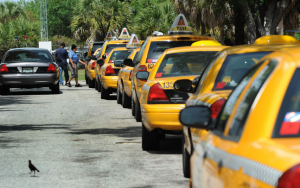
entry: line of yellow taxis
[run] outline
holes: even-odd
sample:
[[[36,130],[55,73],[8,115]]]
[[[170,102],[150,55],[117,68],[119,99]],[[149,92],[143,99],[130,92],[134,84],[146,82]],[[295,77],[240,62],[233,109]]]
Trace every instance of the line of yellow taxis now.
[[[206,36],[192,35],[184,15],[178,14],[167,36],[158,32],[148,37],[142,45],[133,33],[131,37],[125,27],[118,40],[107,40],[102,47],[97,63],[99,70],[95,68],[96,89],[101,92],[101,99],[107,99],[112,92],[117,92],[117,103],[126,108],[131,108],[136,121],[142,121],[142,150],[158,150],[160,141],[167,134],[173,134],[182,135],[182,160],[184,177],[190,178],[190,187],[210,187],[214,188],[223,187],[229,188],[234,187],[272,187],[285,188],[300,187],[300,91],[298,84],[300,77],[300,41],[290,36],[265,36],[256,40],[254,44],[233,47],[223,46],[212,37]],[[109,45],[113,45],[110,50],[106,50]]]

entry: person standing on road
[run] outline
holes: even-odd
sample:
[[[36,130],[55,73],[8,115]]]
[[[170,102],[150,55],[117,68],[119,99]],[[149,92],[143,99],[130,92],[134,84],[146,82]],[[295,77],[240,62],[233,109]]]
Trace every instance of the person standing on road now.
[[[63,83],[62,73],[64,70],[65,81],[65,85],[67,85],[67,81],[69,80],[69,76],[67,64],[68,54],[67,50],[64,49],[65,45],[65,44],[63,41],[60,45],[60,49],[59,47],[55,52],[55,57],[60,70],[60,73],[59,82],[62,86],[64,82]]]
[[[69,68],[71,72],[71,77],[68,82],[67,85],[68,87],[72,87],[70,82],[74,77],[76,83],[75,87],[82,87],[78,82],[78,71],[77,64],[80,63],[86,65],[83,61],[80,60],[75,52],[77,51],[77,46],[74,44],[73,44],[70,51],[68,55],[69,55]]]

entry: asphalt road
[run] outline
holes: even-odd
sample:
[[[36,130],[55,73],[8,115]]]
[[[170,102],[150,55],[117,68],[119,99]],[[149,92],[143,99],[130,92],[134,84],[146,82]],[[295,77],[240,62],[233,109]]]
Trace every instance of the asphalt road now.
[[[130,109],[124,109],[116,103],[116,97],[112,96],[109,100],[100,100],[100,94],[93,89],[89,89],[82,81],[83,88],[69,88],[65,86],[61,87],[62,94],[52,95],[49,89],[45,88],[39,89],[11,89],[11,93],[6,96],[0,96],[0,187],[26,188],[45,187],[110,187],[114,188],[123,187],[141,187],[145,188],[160,187],[188,187],[188,179],[183,178],[181,156],[181,136],[167,136],[165,140],[161,141],[161,150],[149,152],[141,150],[141,123],[136,122],[132,116]],[[28,159],[41,171],[34,176],[29,174]]]

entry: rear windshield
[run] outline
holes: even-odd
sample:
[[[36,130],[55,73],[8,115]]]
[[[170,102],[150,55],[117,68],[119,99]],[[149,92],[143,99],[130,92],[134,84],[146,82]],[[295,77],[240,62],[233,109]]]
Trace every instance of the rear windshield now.
[[[133,59],[133,62],[135,62],[139,53],[140,52],[136,52],[136,53]]]
[[[214,86],[214,90],[233,90],[237,85],[243,77],[258,61],[259,59],[272,52],[257,52],[253,53],[248,53],[240,54],[228,55],[222,66],[221,70],[220,70],[218,75]]]
[[[93,44],[92,50],[92,54],[94,54],[97,49],[102,47],[103,44],[99,43],[101,44],[97,43],[99,44]]]
[[[10,63],[27,62],[52,62],[54,61],[50,52],[43,50],[15,50],[7,52],[7,54],[3,62],[6,63]]]
[[[200,75],[208,64],[212,59],[217,52],[218,51],[204,51],[202,52],[189,52],[179,53],[167,54],[162,61],[156,74],[156,78],[165,77],[183,76],[188,75]]]
[[[112,63],[118,61],[124,61],[132,51],[133,50],[124,50],[120,51],[114,51],[111,56],[109,60],[109,63]]]
[[[300,78],[300,69],[297,69],[293,77],[287,90],[281,107],[279,113],[276,123],[275,128],[273,133],[273,137],[277,138],[286,137],[300,137],[300,86],[299,82]]]
[[[126,47],[126,44],[108,44],[106,48],[105,53],[106,56],[110,54],[109,53],[115,48],[124,47]]]
[[[151,42],[150,48],[148,53],[147,60],[146,62],[149,63],[156,63],[156,62],[165,50],[169,49],[170,48],[186,46],[192,46],[190,45],[196,41],[162,41],[160,42]]]

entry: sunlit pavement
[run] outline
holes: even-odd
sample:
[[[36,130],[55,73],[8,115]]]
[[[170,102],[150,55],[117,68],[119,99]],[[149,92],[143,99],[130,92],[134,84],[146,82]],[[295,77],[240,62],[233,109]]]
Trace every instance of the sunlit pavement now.
[[[161,150],[149,152],[141,150],[141,123],[135,122],[130,109],[123,109],[116,101],[116,96],[111,96],[110,100],[100,100],[100,93],[81,82],[84,87],[80,88],[62,86],[60,95],[52,95],[48,88],[36,89],[11,89],[11,93],[5,96],[0,96],[0,173],[1,187],[85,187],[184,187],[188,187],[188,179],[183,178],[181,156],[181,136],[167,136],[165,140],[161,141]],[[34,176],[29,173],[28,159],[41,171]]]

